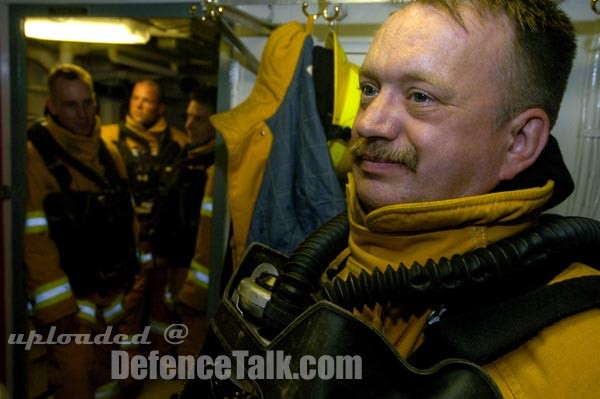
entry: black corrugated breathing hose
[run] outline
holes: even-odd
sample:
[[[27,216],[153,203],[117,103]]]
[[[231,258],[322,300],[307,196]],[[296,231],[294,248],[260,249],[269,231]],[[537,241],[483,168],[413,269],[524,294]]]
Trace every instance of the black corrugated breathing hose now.
[[[409,268],[402,264],[396,270],[389,265],[384,272],[376,268],[372,274],[363,272],[357,276],[351,275],[345,280],[337,279],[321,287],[320,296],[346,309],[359,308],[397,301],[416,303],[448,298],[468,287],[482,287],[500,281],[507,281],[509,276],[533,273],[546,266],[554,257],[567,251],[576,255],[581,255],[595,245],[600,247],[600,222],[582,217],[562,217],[554,215],[543,215],[539,224],[522,233],[464,254],[441,259],[437,262],[431,259],[422,265],[416,262]],[[272,337],[288,325],[313,302],[311,295],[319,291],[320,277],[331,261],[346,248],[349,229],[346,212],[336,216],[309,236],[296,250],[285,265],[274,287],[272,297],[265,310],[261,332],[265,337]]]
[[[270,301],[265,309],[263,317],[263,326],[260,332],[267,337],[272,336],[280,331],[312,303],[311,294],[319,290],[320,282],[320,277],[327,266],[347,245],[349,230],[346,212],[342,212],[327,222],[310,235],[294,252],[289,259],[283,266],[283,271],[275,283]]]
[[[487,284],[500,281],[506,282],[509,276],[538,272],[553,262],[555,257],[568,252],[574,255],[569,258],[574,261],[577,256],[581,257],[600,246],[600,222],[582,217],[561,217],[553,215],[544,215],[539,224],[522,233],[461,255],[454,255],[449,259],[444,257],[437,262],[430,259],[423,266],[416,262],[409,268],[402,264],[395,270],[389,265],[384,272],[376,268],[372,274],[363,272],[357,276],[351,274],[346,280],[336,279],[323,287],[321,293],[323,297],[346,309],[372,307],[375,303],[384,304],[390,302],[428,303],[432,298],[447,299],[466,287],[483,287]],[[595,264],[599,263],[600,255],[595,255]]]

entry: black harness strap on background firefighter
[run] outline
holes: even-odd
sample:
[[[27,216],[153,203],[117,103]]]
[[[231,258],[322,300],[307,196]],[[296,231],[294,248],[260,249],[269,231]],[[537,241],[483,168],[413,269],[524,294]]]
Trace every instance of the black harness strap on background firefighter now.
[[[214,162],[214,152],[193,156],[189,156],[190,150],[186,147],[182,153],[168,169],[167,167],[161,177],[161,185],[166,188],[162,194],[159,205],[159,210],[152,222],[154,229],[152,245],[156,255],[170,260],[170,264],[183,266],[187,267],[193,258],[200,215],[199,211],[204,193],[207,178],[206,171]]]
[[[101,176],[72,156],[57,143],[44,126],[37,124],[28,130],[28,138],[34,146],[57,181],[61,191],[49,194],[44,200],[44,208],[48,222],[50,235],[59,250],[61,266],[67,275],[74,293],[78,296],[86,296],[96,292],[102,294],[116,288],[123,287],[131,283],[139,267],[135,250],[135,241],[133,229],[133,210],[131,204],[131,197],[126,180],[121,177],[103,141],[100,139],[99,160],[105,170],[105,176]],[[100,188],[99,192],[74,191],[70,189],[71,175],[65,164],[72,166]]]
[[[167,243],[164,238],[175,237],[170,242],[176,242],[190,232],[189,221],[188,215],[178,217],[182,211],[181,206],[185,205],[171,199],[181,193],[182,186],[180,169],[185,166],[182,159],[185,155],[180,146],[173,140],[168,126],[159,135],[157,153],[152,153],[149,142],[133,132],[121,122],[118,144],[119,150],[123,157],[127,168],[136,211],[143,223],[141,238],[150,242],[156,255],[166,258],[170,258],[182,252]],[[141,147],[133,149],[127,145],[126,139],[134,140]]]

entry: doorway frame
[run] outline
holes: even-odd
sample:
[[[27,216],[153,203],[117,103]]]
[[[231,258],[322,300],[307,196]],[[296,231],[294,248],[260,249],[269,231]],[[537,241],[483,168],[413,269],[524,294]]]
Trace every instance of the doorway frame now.
[[[9,68],[2,71],[2,83],[7,82],[8,88],[3,88],[3,100],[8,100],[1,110],[3,124],[0,133],[1,142],[9,147],[2,150],[9,155],[2,162],[7,165],[8,179],[1,184],[10,187],[10,197],[2,208],[4,223],[10,224],[10,228],[3,237],[3,246],[8,250],[0,263],[6,289],[4,297],[8,304],[4,306],[6,324],[1,334],[4,341],[2,352],[4,361],[0,367],[0,382],[5,383],[12,399],[28,398],[27,353],[22,345],[7,345],[8,334],[28,334],[28,327],[26,310],[27,298],[25,286],[25,271],[23,267],[23,245],[27,190],[26,166],[27,74],[26,41],[24,34],[24,21],[25,17],[48,16],[130,17],[139,18],[192,18],[191,6],[198,6],[198,2],[156,3],[137,3],[133,2],[109,4],[96,2],[68,4],[58,2],[49,4],[32,4],[16,3],[0,4],[1,8],[7,10],[8,34],[9,44],[3,43],[2,65]],[[219,49],[219,67],[218,78],[219,90],[217,110],[227,109],[229,105],[228,93],[230,92],[228,75],[231,47],[222,40]],[[225,248],[224,242],[215,242],[227,233],[217,231],[211,243],[215,259],[222,258]],[[224,204],[215,204],[214,219],[228,217]],[[224,150],[218,150],[215,161],[224,166]],[[214,192],[225,190],[226,182],[222,179]],[[225,149],[222,138],[217,137],[217,149]],[[217,178],[224,179],[226,174],[217,170]]]

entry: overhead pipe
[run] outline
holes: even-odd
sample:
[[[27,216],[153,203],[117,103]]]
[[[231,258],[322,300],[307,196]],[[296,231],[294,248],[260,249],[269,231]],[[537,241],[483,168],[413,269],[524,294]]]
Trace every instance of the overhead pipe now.
[[[161,66],[124,55],[115,47],[110,47],[107,52],[107,56],[111,62],[117,64],[135,68],[148,72],[155,73],[163,76],[176,77],[179,73],[177,65],[171,63],[169,68]]]

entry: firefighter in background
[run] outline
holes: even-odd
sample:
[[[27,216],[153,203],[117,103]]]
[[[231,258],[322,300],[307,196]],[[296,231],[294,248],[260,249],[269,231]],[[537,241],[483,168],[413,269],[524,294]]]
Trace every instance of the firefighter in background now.
[[[174,304],[183,324],[188,327],[188,334],[177,350],[180,355],[196,355],[204,339],[206,318],[206,304],[208,284],[208,266],[209,262],[213,204],[212,199],[214,180],[214,156],[215,130],[208,117],[216,112],[216,90],[212,88],[193,89],[190,93],[190,100],[186,112],[186,127],[190,140],[190,149],[188,153],[188,159],[192,162],[205,166],[203,174],[196,179],[200,185],[196,187],[202,188],[203,196],[200,206],[195,209],[200,222],[196,224],[197,233],[192,234],[195,240],[193,255],[188,261],[189,267],[184,275],[183,284],[174,297]]]
[[[194,89],[190,94],[190,100],[186,110],[186,122],[185,126],[188,139],[188,143],[180,157],[165,172],[162,177],[161,185],[166,188],[164,196],[161,200],[154,224],[154,231],[153,248],[155,256],[159,259],[165,259],[170,264],[168,281],[170,285],[167,289],[167,303],[173,303],[172,293],[177,292],[183,281],[193,255],[200,216],[199,210],[207,177],[207,170],[214,162],[215,131],[209,121],[208,117],[213,114],[215,109],[214,94],[215,88]]]
[[[165,176],[181,156],[182,152],[188,141],[186,134],[170,125],[164,117],[166,105],[164,101],[162,90],[158,82],[151,80],[142,80],[135,84],[130,98],[128,113],[122,123],[103,126],[101,133],[103,138],[116,144],[126,164],[135,205],[135,211],[141,223],[140,244],[140,257],[147,281],[147,309],[153,349],[168,353],[173,350],[172,346],[164,340],[163,334],[167,326],[177,321],[176,314],[166,305],[165,292],[169,264],[165,257],[157,257],[153,245],[156,241],[157,233],[157,221],[161,201],[166,195],[168,188],[164,185]]]
[[[135,219],[128,189],[125,165],[116,147],[101,139],[96,99],[91,74],[77,65],[63,64],[53,68],[48,75],[49,97],[46,104],[47,114],[43,121],[32,126],[28,131],[27,154],[28,195],[24,247],[27,286],[31,314],[36,330],[56,337],[62,334],[89,334],[93,336],[107,331],[108,325],[113,333],[124,333],[130,337],[141,332],[140,303],[132,293],[132,286],[144,283],[136,274],[139,268],[135,247]],[[119,395],[119,382],[110,380],[110,350],[119,349],[117,345],[88,345],[72,342],[66,345],[47,345],[49,384],[55,398],[110,398]]]

